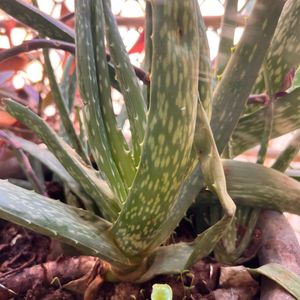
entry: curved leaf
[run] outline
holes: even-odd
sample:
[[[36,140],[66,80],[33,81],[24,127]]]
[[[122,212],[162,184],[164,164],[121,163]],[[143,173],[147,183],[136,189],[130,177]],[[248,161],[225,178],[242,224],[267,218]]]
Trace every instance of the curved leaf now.
[[[266,57],[266,66],[268,75],[274,91],[274,93],[287,90],[291,84],[290,71],[294,72],[300,63],[300,2],[297,0],[287,0],[279,20],[276,30]],[[256,81],[253,93],[260,93],[264,91],[263,72],[262,70]]]
[[[116,218],[119,208],[115,198],[105,181],[100,178],[95,170],[87,166],[73,149],[59,137],[56,134],[41,118],[27,108],[9,99],[2,99],[2,103],[5,107],[5,109],[35,132],[45,143],[48,147],[56,156],[64,166],[66,169],[83,188],[95,202],[101,212],[110,220]]]
[[[80,185],[66,170],[56,157],[47,149],[45,149],[34,143],[17,136],[10,132],[6,132],[12,140],[19,144],[22,149],[38,160],[45,165],[61,179],[63,183],[65,183],[75,194],[81,198],[83,202],[86,209],[92,212],[96,209],[92,199],[85,193]]]
[[[76,57],[78,73],[78,78],[80,93],[84,103],[83,111],[89,140],[89,145],[97,166],[105,176],[120,205],[126,198],[127,192],[119,170],[113,158],[112,148],[109,142],[109,133],[105,125],[104,110],[104,106],[100,99],[102,91],[99,90],[99,86],[97,78],[97,63],[106,63],[103,56],[102,61],[96,60],[97,56],[97,47],[94,47],[93,29],[91,23],[93,10],[92,1],[88,0],[75,2],[76,30]],[[103,45],[99,40],[98,47],[98,51],[103,51]],[[105,90],[106,92],[109,84],[106,79]]]
[[[274,101],[272,130],[271,134],[271,138],[274,138],[290,132],[300,128],[300,88],[297,88],[289,94],[279,98]],[[255,146],[260,143],[264,131],[265,121],[265,112],[268,108],[266,107],[241,118],[233,134],[231,148],[232,146],[232,153],[234,156],[238,155],[248,149]]]
[[[254,8],[248,20],[242,37],[224,72],[221,80],[218,84],[213,95],[213,109],[211,125],[219,152],[222,152],[227,144],[238,121],[243,111],[249,95],[266,53],[274,33],[277,23],[285,1],[277,0],[257,0]]]
[[[271,168],[267,168],[261,165],[245,162],[229,160],[223,160],[223,164],[226,177],[228,192],[234,200],[237,205],[275,210],[282,212],[288,212],[300,215],[300,183],[297,181],[282,173]],[[209,192],[205,191],[201,191],[197,200],[199,204],[208,205],[216,203],[217,199]]]
[[[256,275],[263,275],[274,281],[285,289],[292,295],[297,299],[300,299],[300,277],[296,274],[294,272],[290,271],[283,266],[275,263],[271,263],[262,266],[256,269],[247,268],[247,269],[251,274]]]
[[[68,42],[74,42],[75,36],[74,31],[63,23],[44,13],[34,6],[25,2],[21,0],[0,0],[0,9],[1,9],[18,20],[19,21],[36,30],[41,34],[47,36],[47,37],[65,41]]]
[[[110,223],[96,216],[81,209],[66,205],[56,200],[53,200],[35,193],[16,186],[4,180],[0,180],[0,217],[40,233],[44,234],[71,245],[81,250],[86,254],[97,256],[112,264],[113,266],[124,268],[132,263],[122,254],[114,244],[112,239],[109,233]]]

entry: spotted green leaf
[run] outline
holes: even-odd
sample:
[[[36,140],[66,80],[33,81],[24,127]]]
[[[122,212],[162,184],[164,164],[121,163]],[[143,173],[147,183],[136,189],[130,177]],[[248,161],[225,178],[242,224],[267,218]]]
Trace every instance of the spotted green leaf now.
[[[292,73],[296,70],[300,62],[300,2],[297,0],[288,0],[285,5],[273,38],[271,44],[270,48],[268,51],[266,59],[266,68],[273,86],[274,93],[281,91],[285,91],[291,84]],[[260,93],[264,91],[263,72],[262,70],[256,81],[254,88],[254,93]]]
[[[100,2],[103,3],[104,14],[106,23],[106,35],[111,56],[115,66],[117,80],[120,84],[121,89],[125,102],[131,129],[133,149],[135,160],[135,164],[138,165],[141,153],[141,146],[144,139],[146,120],[146,108],[145,101],[142,94],[142,90],[135,74],[121,37],[113,14],[110,7],[110,0],[98,0],[97,8],[101,6]]]
[[[295,130],[300,127],[300,87],[288,94],[279,98],[274,101],[273,122],[271,138],[277,137]],[[232,154],[235,156],[256,145],[259,143],[262,137],[265,121],[265,111],[269,108],[262,108],[262,109],[241,118],[232,136]]]
[[[267,264],[255,269],[251,269],[249,268],[247,269],[251,274],[256,275],[261,275],[265,276],[274,281],[282,287],[297,299],[300,299],[300,276],[289,270],[283,266],[279,264],[273,263],[269,263],[271,264]]]
[[[40,233],[45,234],[63,242],[71,245],[81,250],[87,255],[91,255],[98,256],[116,267],[125,267],[133,263],[129,259],[122,254],[114,244],[109,232],[111,224],[105,220],[83,210],[64,204],[57,200],[53,200],[35,193],[16,186],[4,180],[0,180],[0,218],[8,220]]]
[[[198,72],[199,50],[199,36],[193,28],[197,28],[197,19],[194,12],[196,8],[194,0],[172,2],[165,0],[152,0],[153,22],[153,40],[152,75],[150,91],[150,109],[148,115],[146,131],[141,160],[135,179],[127,200],[119,217],[113,227],[112,232],[119,247],[126,253],[133,256],[145,251],[164,222],[168,212],[174,203],[189,164],[189,158],[192,147],[196,116],[197,94],[198,84],[196,80]]]
[[[89,159],[83,148],[81,143],[76,133],[69,115],[70,111],[66,102],[69,100],[63,98],[63,95],[57,82],[56,78],[51,62],[48,49],[44,49],[43,51],[45,63],[45,70],[46,70],[50,85],[52,94],[56,105],[58,109],[63,127],[65,133],[67,137],[70,144],[86,163],[89,163]]]
[[[56,157],[47,149],[43,148],[39,145],[27,140],[17,136],[10,132],[6,132],[13,141],[19,145],[26,152],[39,161],[45,165],[60,178],[60,180],[68,186],[77,196],[81,198],[85,208],[92,212],[98,212],[98,211],[94,204],[92,199],[85,193],[80,185],[80,183],[75,180],[66,170]]]
[[[229,193],[237,205],[261,208],[266,209],[271,209],[282,212],[288,212],[296,214],[300,214],[300,204],[299,200],[300,184],[299,182],[280,172],[270,168],[267,168],[261,165],[245,162],[229,160],[223,160],[223,165],[226,176],[227,187]],[[200,202],[204,205],[216,203],[217,199],[209,192],[205,191],[201,191],[198,198]]]
[[[236,21],[238,10],[238,0],[226,0],[224,6],[225,9],[222,21],[219,47],[216,65],[216,69],[215,73],[217,76],[221,76],[231,56],[232,48],[234,44],[234,37],[236,25]]]
[[[288,145],[282,152],[271,167],[275,169],[284,172],[289,166],[292,161],[300,151],[300,130],[298,129],[294,134],[293,138],[292,139]]]
[[[210,52],[206,32],[206,28],[200,9],[199,4],[200,3],[196,2],[197,8],[197,12],[198,24],[200,49],[199,64],[199,71],[198,88],[200,100],[210,121],[212,110],[212,72],[210,58]]]
[[[95,58],[97,65],[97,71],[99,90],[99,96],[105,125],[107,128],[109,142],[112,150],[112,154],[114,161],[115,161],[127,191],[131,185],[136,171],[131,151],[129,151],[128,146],[122,133],[120,128],[117,127],[117,123],[112,105],[111,92],[111,86],[107,84],[110,80],[108,68],[106,61],[106,53],[104,37],[105,35],[104,26],[105,28],[104,18],[105,12],[102,5],[102,0],[94,0],[93,5],[92,26],[95,49]],[[132,70],[132,76],[136,76],[129,61],[127,62]],[[116,73],[118,73],[118,68],[116,68]],[[116,67],[119,64],[115,63]]]
[[[93,12],[92,7],[93,2],[86,0],[79,0],[75,2],[76,28],[76,56],[80,93],[84,103],[83,112],[87,130],[90,148],[98,168],[102,171],[107,181],[117,198],[120,204],[123,202],[127,195],[126,188],[116,162],[113,157],[112,148],[109,141],[108,131],[104,119],[104,109],[103,100],[110,101],[110,99],[103,99],[99,98],[109,89],[109,82],[104,78],[100,87],[98,83],[97,70],[98,65],[97,62],[101,65],[102,63],[106,64],[105,57],[102,57],[102,61],[96,59],[98,56],[97,51],[103,50],[100,46],[101,42],[98,40],[98,49],[95,44],[94,35],[95,26],[92,27],[92,16]],[[107,90],[105,91],[99,89],[104,87]]]
[[[243,111],[249,95],[263,61],[264,57],[274,33],[277,23],[285,1],[277,0],[276,1],[270,0],[265,1],[258,0],[248,20],[242,37],[223,74],[221,79],[216,88],[213,95],[213,109],[211,125],[219,152],[222,152],[227,144],[238,121]]]
[[[72,110],[75,98],[76,86],[77,86],[76,73],[76,69],[72,70],[73,66],[74,68],[75,59],[73,55],[71,55],[67,58],[66,63],[63,72],[62,78],[60,84],[60,89],[67,108],[69,112]]]
[[[30,128],[38,135],[55,155],[61,163],[74,179],[79,183],[85,191],[95,202],[99,209],[105,216],[109,220],[113,220],[117,215],[119,207],[114,196],[104,180],[102,180],[94,170],[86,165],[74,150],[60,138],[56,134],[44,121],[29,109],[9,99],[2,99],[2,104],[9,113]]]
[[[21,0],[1,0],[0,5],[0,9],[1,9],[15,18],[21,22],[36,30],[42,34],[50,38],[61,40],[68,42],[74,42],[75,35],[72,29],[61,22],[44,13],[37,8],[32,5],[25,2]]]

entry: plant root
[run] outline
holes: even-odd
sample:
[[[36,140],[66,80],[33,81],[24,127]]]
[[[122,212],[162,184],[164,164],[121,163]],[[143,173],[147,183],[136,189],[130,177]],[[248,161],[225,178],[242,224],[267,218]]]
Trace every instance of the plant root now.
[[[61,286],[70,281],[80,278],[86,274],[91,273],[98,259],[94,257],[86,256],[77,257],[59,258],[58,260],[41,264],[12,273],[2,276],[0,280],[0,299],[8,299],[6,296],[9,290],[18,295],[22,295],[32,288],[33,290],[36,286],[43,285],[50,286],[57,282]]]

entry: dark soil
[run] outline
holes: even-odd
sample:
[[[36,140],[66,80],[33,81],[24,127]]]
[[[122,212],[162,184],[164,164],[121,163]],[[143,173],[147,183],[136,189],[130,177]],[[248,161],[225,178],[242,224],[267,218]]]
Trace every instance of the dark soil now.
[[[90,291],[88,300],[123,300],[134,299],[141,300],[150,299],[152,285],[156,283],[167,283],[172,287],[174,300],[179,299],[252,299],[257,292],[257,287],[241,286],[239,288],[233,287],[219,288],[220,265],[211,260],[199,261],[190,271],[180,275],[172,276],[159,276],[148,282],[142,284],[122,283],[114,284],[97,280],[98,276],[84,280],[93,273],[91,265],[95,265],[95,258],[85,257],[85,267],[75,267],[81,262],[76,258],[62,258],[62,247],[57,247],[57,243],[53,243],[49,238],[4,221],[0,221],[0,300],[12,299],[39,300],[57,299],[74,300],[83,299],[83,293],[88,281]],[[85,282],[85,288],[82,288],[82,282]],[[10,285],[13,279],[15,285]],[[37,269],[40,274],[36,277]],[[20,282],[25,280],[26,284]],[[29,288],[26,287],[29,281]]]
[[[45,262],[49,252],[50,242],[51,242],[49,238],[24,229],[22,227],[0,220],[0,280],[3,275],[8,273],[15,272],[21,269]]]

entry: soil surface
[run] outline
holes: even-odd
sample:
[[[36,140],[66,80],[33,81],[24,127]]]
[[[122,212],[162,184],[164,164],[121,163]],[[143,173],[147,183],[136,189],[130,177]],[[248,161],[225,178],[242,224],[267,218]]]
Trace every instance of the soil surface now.
[[[134,299],[141,300],[150,299],[151,295],[152,285],[156,283],[167,283],[172,287],[174,300],[179,299],[255,299],[258,292],[258,284],[254,281],[240,282],[235,286],[220,286],[220,279],[221,265],[209,259],[197,262],[189,271],[181,275],[167,276],[159,276],[148,282],[142,284],[122,283],[115,284],[104,282],[99,275],[99,266],[101,262],[95,258],[82,256],[72,257],[62,257],[62,249],[59,243],[51,241],[49,238],[5,221],[0,221],[0,300],[13,299],[37,300],[56,299],[75,300],[79,299],[92,300],[123,300]]]

